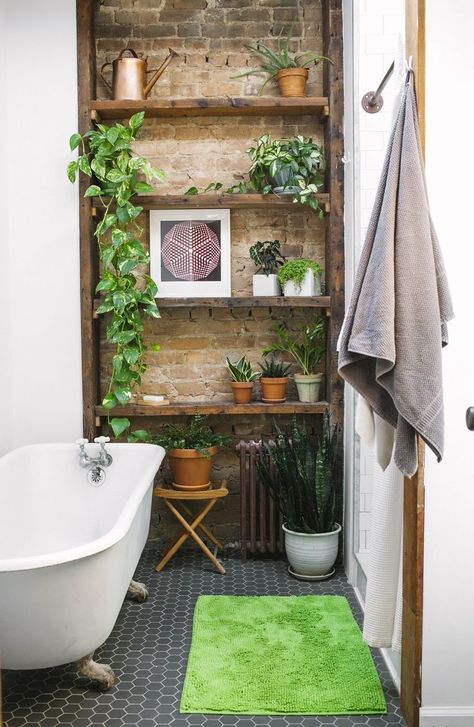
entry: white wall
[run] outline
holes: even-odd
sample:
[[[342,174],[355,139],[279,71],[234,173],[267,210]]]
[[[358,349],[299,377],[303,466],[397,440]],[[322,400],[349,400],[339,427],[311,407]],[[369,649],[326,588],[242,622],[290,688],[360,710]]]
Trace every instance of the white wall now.
[[[474,302],[473,298],[474,242],[472,208],[474,155],[472,137],[474,110],[472,74],[473,62],[474,3],[470,0],[428,0],[426,22],[427,86],[426,101],[427,143],[426,167],[432,214],[442,245],[449,277],[456,318],[450,325],[450,342],[444,353],[446,428],[445,459],[438,465],[432,456],[427,456],[426,477],[426,517],[423,658],[422,727],[473,727],[474,717],[474,433],[467,430],[464,420],[466,407],[474,404]]]
[[[82,430],[81,371],[80,352],[78,220],[77,188],[69,184],[64,170],[71,157],[67,140],[77,127],[77,85],[75,0],[0,0],[0,90],[2,101],[0,115],[1,164],[0,173],[2,226],[0,252],[0,378],[1,382],[0,453],[22,444],[38,441],[71,440],[80,435]]]

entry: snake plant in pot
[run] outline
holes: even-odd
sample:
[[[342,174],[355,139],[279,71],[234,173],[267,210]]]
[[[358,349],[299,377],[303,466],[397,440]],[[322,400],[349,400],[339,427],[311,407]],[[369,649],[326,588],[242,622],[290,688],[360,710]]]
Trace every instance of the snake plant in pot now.
[[[234,365],[227,356],[226,363],[231,376],[231,385],[235,404],[245,404],[251,402],[254,382],[260,378],[261,374],[253,371],[251,364],[244,354]]]
[[[264,442],[263,446],[265,455],[256,462],[260,479],[269,488],[284,516],[285,548],[290,565],[290,573],[302,579],[316,580],[331,576],[334,572],[333,567],[337,557],[340,526],[336,521],[336,478],[337,434],[336,428],[331,426],[329,416],[326,412],[323,419],[322,433],[315,443],[305,424],[300,426],[294,417],[288,431],[284,431],[275,424],[275,436],[271,442]]]
[[[296,336],[292,334],[285,323],[280,324],[274,329],[279,340],[263,350],[263,355],[274,354],[289,354],[299,366],[301,372],[294,375],[295,382],[297,387],[299,400],[306,403],[313,403],[319,401],[320,386],[322,379],[322,373],[315,373],[315,369],[321,361],[325,351],[325,324],[321,316],[316,315],[311,323],[303,326]]]
[[[288,380],[288,371],[291,365],[282,363],[273,357],[270,359],[265,359],[264,362],[259,364],[262,370],[260,381],[262,392],[262,401],[265,403],[283,403],[286,399],[286,387]]]

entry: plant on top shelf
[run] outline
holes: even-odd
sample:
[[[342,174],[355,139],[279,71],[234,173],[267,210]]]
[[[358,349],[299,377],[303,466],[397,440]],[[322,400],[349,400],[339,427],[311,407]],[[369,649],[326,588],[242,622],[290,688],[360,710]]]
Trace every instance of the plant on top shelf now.
[[[301,372],[294,375],[300,402],[313,403],[319,401],[319,393],[322,377],[322,373],[314,373],[316,368],[321,361],[325,352],[325,323],[321,316],[316,315],[311,323],[304,325],[299,333],[292,335],[285,323],[280,324],[274,329],[277,335],[278,341],[262,350],[264,356],[272,353],[289,354],[297,364]]]
[[[339,533],[342,527],[336,522],[337,502],[336,468],[337,452],[337,428],[331,426],[329,415],[325,413],[323,420],[322,434],[315,441],[305,424],[300,425],[294,417],[288,431],[282,430],[276,423],[272,442],[263,442],[266,456],[258,459],[257,466],[260,479],[271,491],[283,514],[285,537],[285,549],[293,574],[308,579],[330,575],[337,556]]]
[[[81,152],[76,160],[70,162],[67,171],[70,181],[74,183],[78,170],[94,180],[85,192],[85,197],[97,197],[104,212],[95,230],[101,263],[100,280],[96,288],[96,293],[103,292],[104,296],[97,310],[98,314],[111,313],[111,318],[106,330],[106,339],[116,347],[112,362],[112,371],[108,389],[102,405],[108,410],[130,403],[133,388],[140,383],[146,369],[145,356],[147,349],[144,342],[142,314],[156,318],[160,316],[155,300],[157,286],[148,274],[143,276],[143,283],[139,283],[136,273],[138,267],[149,263],[149,256],[139,238],[143,231],[136,221],[143,209],[133,203],[133,196],[153,191],[150,181],[157,180],[164,181],[166,175],[160,170],[152,167],[148,160],[133,151],[132,146],[143,123],[144,112],[131,116],[128,127],[118,123],[110,127],[101,124],[83,135],[73,134],[70,139],[71,152],[79,147]],[[114,418],[109,422],[116,437],[122,434],[130,425],[128,418]],[[152,350],[158,350],[158,346],[152,346]]]
[[[283,403],[286,399],[286,387],[288,380],[288,372],[291,366],[290,364],[286,364],[272,356],[271,358],[265,358],[263,363],[259,364],[262,370],[260,381],[262,389],[262,401],[266,403]]]
[[[257,268],[257,273],[253,275],[253,296],[271,296],[280,295],[281,291],[279,286],[277,274],[280,267],[286,261],[280,251],[280,244],[279,240],[267,241],[258,241],[250,247],[249,252],[250,256]]]
[[[173,484],[175,488],[183,490],[203,490],[208,488],[210,484],[210,475],[213,459],[219,447],[225,445],[230,437],[215,433],[207,423],[207,418],[197,412],[188,424],[179,425],[167,424],[155,436],[144,430],[136,430],[129,435],[129,442],[143,442],[157,444],[165,448],[168,455],[173,478]]]
[[[333,63],[329,58],[308,51],[301,53],[295,53],[290,50],[293,33],[294,23],[283,38],[283,30],[278,37],[274,50],[260,40],[254,45],[245,45],[246,48],[257,56],[261,66],[234,77],[235,78],[253,75],[268,75],[260,90],[259,95],[261,95],[266,85],[274,79],[278,80],[281,96],[286,97],[304,97],[306,84],[308,77],[308,68],[312,65],[316,65],[321,61],[327,61]]]
[[[285,296],[317,296],[321,295],[321,279],[322,267],[316,262],[305,258],[286,261],[278,271],[278,280],[283,290]]]
[[[253,371],[251,364],[247,357],[244,354],[234,365],[226,356],[226,363],[231,376],[231,385],[235,404],[245,404],[250,402],[252,398],[252,393],[254,382],[260,378],[260,372]]]

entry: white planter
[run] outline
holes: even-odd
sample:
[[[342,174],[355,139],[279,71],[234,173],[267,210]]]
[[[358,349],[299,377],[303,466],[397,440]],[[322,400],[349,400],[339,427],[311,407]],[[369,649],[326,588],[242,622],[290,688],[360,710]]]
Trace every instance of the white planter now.
[[[329,574],[333,567],[337,557],[339,533],[342,527],[336,523],[336,529],[328,533],[314,534],[300,533],[289,530],[283,524],[283,529],[285,533],[285,547],[287,558],[295,575],[310,577],[321,576]]]
[[[321,380],[322,381],[323,374],[319,373],[320,374],[312,374],[308,375],[300,374],[295,374],[294,378],[298,393],[299,402],[310,403],[314,403],[319,401]]]
[[[277,275],[273,274],[268,275],[262,274],[253,275],[253,295],[258,297],[279,296],[281,295],[281,290]]]
[[[288,297],[309,296],[317,296],[321,295],[321,282],[319,274],[315,275],[311,268],[306,271],[305,277],[300,287],[296,285],[293,281],[287,281],[284,285],[284,295]]]

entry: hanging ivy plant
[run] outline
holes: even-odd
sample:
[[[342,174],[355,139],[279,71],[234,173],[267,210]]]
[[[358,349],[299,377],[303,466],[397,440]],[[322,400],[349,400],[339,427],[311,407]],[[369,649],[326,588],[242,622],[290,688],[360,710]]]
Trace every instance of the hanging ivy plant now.
[[[99,125],[82,136],[76,132],[70,139],[71,151],[79,147],[81,154],[68,164],[67,173],[71,182],[75,181],[78,170],[94,180],[83,196],[98,198],[103,209],[103,216],[96,228],[95,235],[98,242],[101,264],[101,276],[95,291],[105,293],[98,310],[98,314],[111,313],[111,319],[106,329],[106,339],[117,347],[113,357],[111,379],[102,406],[111,411],[118,405],[126,405],[131,400],[133,387],[140,383],[146,368],[142,313],[155,318],[161,317],[155,299],[157,286],[148,274],[140,284],[134,272],[139,266],[149,264],[149,255],[140,240],[143,230],[136,221],[143,209],[132,202],[134,195],[154,191],[150,183],[154,180],[164,181],[166,177],[162,171],[152,167],[147,159],[134,153],[132,145],[143,123],[144,113],[140,112],[131,117],[128,126],[118,123],[111,126]],[[111,418],[110,424],[116,437],[128,429],[130,422],[127,418]],[[155,344],[151,350],[160,350]]]

